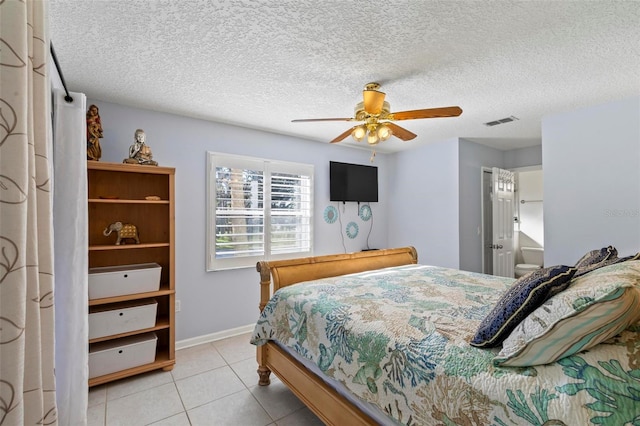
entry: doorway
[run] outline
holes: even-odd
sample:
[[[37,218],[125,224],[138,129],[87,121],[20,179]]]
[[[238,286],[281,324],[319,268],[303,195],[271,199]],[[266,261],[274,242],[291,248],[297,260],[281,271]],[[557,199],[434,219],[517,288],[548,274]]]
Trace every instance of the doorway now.
[[[531,247],[544,248],[543,197],[543,173],[542,166],[531,166],[513,169],[516,174],[516,197],[515,228],[516,242],[515,246],[516,252],[516,264],[521,263],[527,263],[522,256],[520,247]]]

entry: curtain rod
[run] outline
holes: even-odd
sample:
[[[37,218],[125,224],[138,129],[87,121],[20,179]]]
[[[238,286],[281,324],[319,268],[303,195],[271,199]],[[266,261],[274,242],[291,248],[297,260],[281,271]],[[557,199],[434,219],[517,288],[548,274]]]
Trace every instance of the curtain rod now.
[[[73,102],[73,99],[69,94],[64,77],[55,52],[52,41],[50,44],[50,51],[55,65],[59,76],[66,94],[65,98],[64,96],[65,101],[69,103]]]

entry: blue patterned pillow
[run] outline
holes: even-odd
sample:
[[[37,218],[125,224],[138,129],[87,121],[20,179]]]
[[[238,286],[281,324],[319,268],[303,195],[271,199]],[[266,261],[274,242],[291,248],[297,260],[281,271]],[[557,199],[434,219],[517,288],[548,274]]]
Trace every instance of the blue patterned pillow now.
[[[473,346],[488,348],[498,346],[525,317],[541,305],[549,298],[565,289],[569,286],[572,277],[577,268],[563,265],[559,265],[537,270],[522,277],[515,282],[498,301],[489,314],[484,318],[471,342]]]
[[[617,259],[615,263],[620,263],[628,261],[639,260],[640,260],[640,252],[639,252],[634,255],[626,256],[627,257]]]
[[[621,258],[617,258],[617,250],[615,255],[609,256],[604,260],[587,266],[579,267],[573,278],[577,278],[586,274],[596,269],[606,266],[620,263],[632,260],[640,260],[640,253],[633,255]]]
[[[582,275],[601,266],[605,266],[607,261],[610,261],[617,258],[618,253],[616,248],[612,246],[608,246],[597,250],[591,250],[584,255],[576,262],[575,266],[577,269],[576,276]]]

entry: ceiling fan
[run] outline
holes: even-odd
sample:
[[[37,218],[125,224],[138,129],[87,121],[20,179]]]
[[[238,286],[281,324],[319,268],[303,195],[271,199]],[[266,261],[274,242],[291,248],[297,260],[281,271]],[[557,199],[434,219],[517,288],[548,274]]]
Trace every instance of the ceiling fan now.
[[[424,109],[396,112],[390,112],[390,105],[385,99],[385,93],[377,90],[381,87],[379,83],[373,82],[365,85],[363,92],[363,102],[359,102],[355,108],[355,115],[351,118],[296,119],[291,122],[338,121],[357,121],[364,122],[347,130],[331,141],[331,143],[340,142],[350,135],[359,143],[367,137],[367,141],[371,146],[388,139],[393,135],[404,141],[410,140],[416,137],[417,135],[397,125],[391,121],[415,119],[447,117],[456,117],[462,113],[462,109],[457,106]]]

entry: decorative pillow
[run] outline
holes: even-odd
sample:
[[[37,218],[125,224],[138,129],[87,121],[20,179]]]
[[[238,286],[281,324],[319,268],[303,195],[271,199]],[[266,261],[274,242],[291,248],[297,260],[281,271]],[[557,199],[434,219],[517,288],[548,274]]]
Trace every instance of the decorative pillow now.
[[[503,295],[488,315],[484,318],[471,342],[473,346],[488,348],[498,346],[524,318],[542,304],[545,300],[563,290],[569,285],[572,277],[576,271],[576,267],[559,265],[534,271],[518,279]]]
[[[632,255],[621,258],[616,259],[616,262],[613,263],[619,263],[632,260],[640,260],[640,252],[639,252],[634,255]]]
[[[600,268],[584,276],[573,279],[571,287],[551,298],[527,317],[504,341],[502,350],[493,361],[495,365],[510,366],[525,366],[546,364],[590,348],[601,342],[614,336],[640,320],[640,261],[627,261]]]
[[[573,278],[577,278],[602,267],[607,266],[614,264],[620,263],[631,260],[636,260],[640,259],[640,253],[622,258],[615,257],[611,257],[606,260],[581,268],[579,268]]]
[[[620,263],[631,260],[640,260],[640,253],[636,253],[638,254],[628,256],[621,258],[615,256],[611,256],[605,260],[582,268],[579,268],[575,275],[574,274],[574,279],[592,271],[599,268],[610,265]]]
[[[575,263],[575,267],[577,268],[576,277],[577,277],[607,264],[606,262],[617,258],[617,249],[611,245],[598,250],[593,250],[587,253]]]

